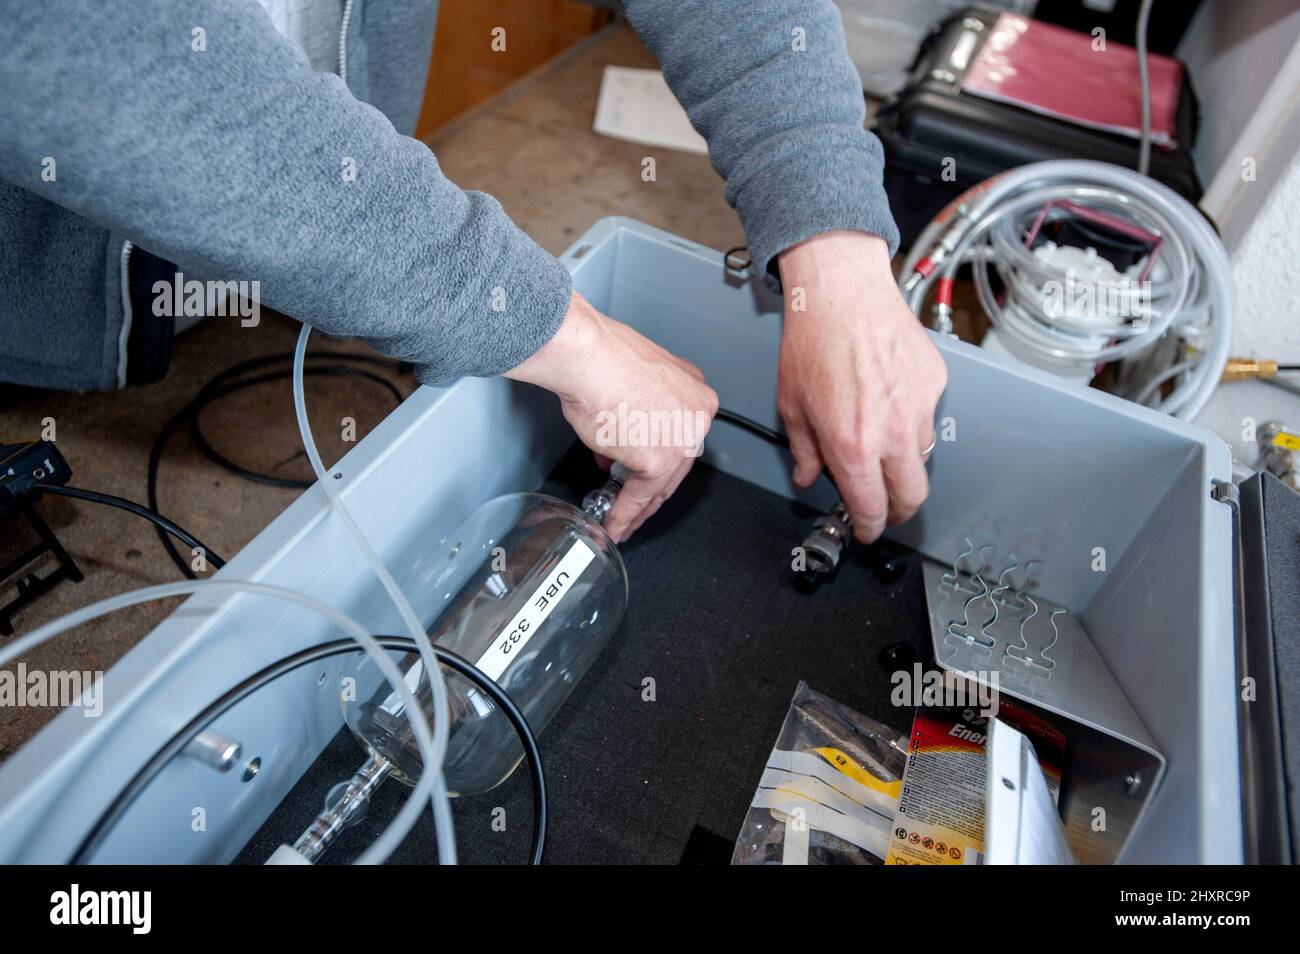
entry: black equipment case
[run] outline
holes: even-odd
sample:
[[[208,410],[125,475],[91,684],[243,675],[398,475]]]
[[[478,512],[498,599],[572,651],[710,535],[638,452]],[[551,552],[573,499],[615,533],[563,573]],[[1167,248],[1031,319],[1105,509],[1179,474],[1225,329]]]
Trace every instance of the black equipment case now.
[[[873,125],[884,146],[886,158],[885,187],[906,248],[937,213],[961,192],[1000,172],[1034,162],[1069,158],[1099,160],[1129,167],[1137,166],[1139,147],[1136,139],[1083,126],[964,92],[963,82],[1004,10],[974,4],[936,28],[921,48],[907,86],[877,113]],[[1174,133],[1177,145],[1174,149],[1152,148],[1151,175],[1191,201],[1198,201],[1203,191],[1189,150],[1197,130],[1197,103],[1185,68]]]

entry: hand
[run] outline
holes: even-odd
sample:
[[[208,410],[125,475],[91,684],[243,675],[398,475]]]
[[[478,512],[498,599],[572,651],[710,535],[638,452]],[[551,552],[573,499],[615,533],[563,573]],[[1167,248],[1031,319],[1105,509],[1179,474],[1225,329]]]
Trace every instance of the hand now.
[[[947,379],[943,358],[897,290],[885,241],[865,233],[840,231],[822,234],[784,251],[778,260],[786,302],[778,381],[778,402],[796,462],[793,478],[797,486],[808,487],[828,467],[852,517],[856,537],[865,543],[877,539],[887,524],[901,522],[914,514],[929,493],[922,453],[935,439],[933,416]]]
[[[625,325],[604,316],[575,292],[563,323],[551,340],[529,359],[508,373],[506,377],[540,386],[558,395],[566,418],[584,444],[602,458],[621,462],[626,469],[624,486],[604,524],[614,541],[623,542],[645,522],[680,485],[699,453],[718,406],[718,397],[695,365],[678,358]]]

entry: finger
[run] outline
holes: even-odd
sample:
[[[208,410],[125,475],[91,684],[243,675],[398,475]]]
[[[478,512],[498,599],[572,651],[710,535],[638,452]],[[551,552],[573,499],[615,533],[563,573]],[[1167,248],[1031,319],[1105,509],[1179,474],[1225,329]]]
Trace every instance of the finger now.
[[[795,461],[792,480],[799,488],[806,488],[812,485],[818,478],[825,466],[815,434],[802,415],[792,414],[785,416],[786,431],[790,442],[790,449]]]
[[[913,516],[924,502],[929,492],[928,477],[920,449],[908,450],[900,448],[898,452],[883,460],[883,472],[889,499],[887,522],[891,525],[903,522]]]
[[[838,488],[852,519],[855,538],[864,543],[870,543],[879,538],[885,529],[889,508],[889,499],[880,460],[875,457],[855,467],[832,468]]]
[[[937,433],[932,422],[927,417],[918,428],[917,448],[923,465],[936,448],[938,440]]]
[[[617,496],[614,505],[604,523],[605,529],[616,544],[623,541],[632,522],[656,494],[657,483],[635,475],[629,474]]]
[[[625,541],[637,532],[646,521],[650,519],[677,490],[693,465],[693,459],[687,457],[656,495],[641,511],[627,530],[624,536]]]
[[[634,471],[630,469],[625,474],[623,487],[618,493],[614,506],[605,522],[605,528],[615,542],[623,542],[629,535],[633,524],[637,522],[643,510],[650,505],[675,475],[678,466],[663,467],[661,463],[661,469],[653,471]]]

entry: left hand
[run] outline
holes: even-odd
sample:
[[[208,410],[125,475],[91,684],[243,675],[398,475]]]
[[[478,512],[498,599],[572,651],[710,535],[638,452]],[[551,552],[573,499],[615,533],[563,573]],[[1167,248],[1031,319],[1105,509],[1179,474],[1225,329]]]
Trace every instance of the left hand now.
[[[864,543],[878,539],[887,524],[901,522],[914,514],[929,493],[923,451],[935,441],[934,412],[948,379],[943,358],[897,289],[885,241],[868,233],[841,231],[818,235],[780,253],[779,264],[785,298],[785,318],[779,365],[778,403],[795,459],[794,483],[809,487],[825,467],[830,470],[852,518],[855,536]]]

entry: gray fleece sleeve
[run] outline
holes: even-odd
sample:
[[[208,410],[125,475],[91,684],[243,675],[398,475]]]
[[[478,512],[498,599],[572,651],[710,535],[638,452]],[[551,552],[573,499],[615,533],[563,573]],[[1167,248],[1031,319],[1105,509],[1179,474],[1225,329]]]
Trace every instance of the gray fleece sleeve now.
[[[518,230],[491,196],[461,190],[444,177],[426,145],[398,133],[380,111],[356,100],[337,77],[314,73],[301,52],[281,38],[257,0],[71,0],[0,4],[0,177],[122,234],[193,275],[214,279],[260,281],[261,302],[329,333],[363,336],[382,352],[416,363],[422,380],[438,384],[463,375],[494,376],[519,364],[549,339],[567,311],[571,283],[565,268]]]
[[[859,230],[885,238],[893,255],[899,239],[883,188],[883,153],[878,139],[864,129],[865,105],[860,80],[848,54],[839,12],[832,0],[764,0],[743,4],[730,0],[625,0],[626,17],[660,60],[667,82],[708,144],[713,167],[724,178],[727,201],[737,210],[746,232],[752,261],[758,273],[767,277],[769,264],[778,253],[818,233],[836,229]]]

